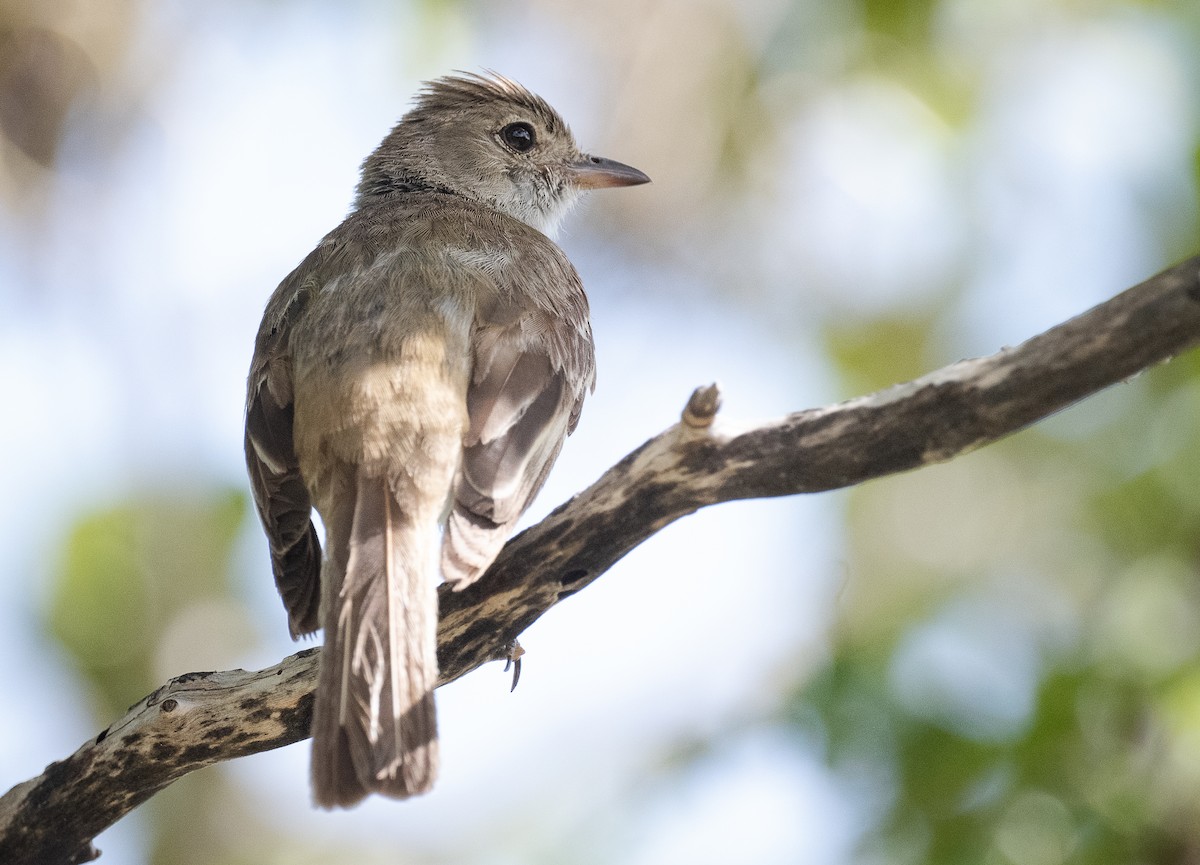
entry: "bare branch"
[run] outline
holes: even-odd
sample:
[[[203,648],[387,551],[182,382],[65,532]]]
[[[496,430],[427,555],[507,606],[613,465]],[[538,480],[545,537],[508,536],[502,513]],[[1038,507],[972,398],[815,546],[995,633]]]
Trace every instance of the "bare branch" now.
[[[718,502],[830,490],[945,460],[1008,435],[1083,398],[1200,343],[1200,260],[1200,256],[1166,271],[1079,316],[1020,345],[988,357],[961,361],[917,380],[830,407],[804,411],[737,433],[715,421],[720,398],[715,386],[696,390],[678,423],[633,451],[585,491],[512,540],[483,579],[463,592],[440,591],[439,658],[443,685],[491,660],[512,658],[515,638],[556,603],[586,586],[642,541],[680,517]],[[130,713],[72,755],[0,797],[0,861],[11,865],[83,862],[96,856],[90,842],[100,831],[177,778],[196,768],[296,742],[308,736],[318,651],[311,648],[261,672],[192,673],[173,680],[132,708]]]

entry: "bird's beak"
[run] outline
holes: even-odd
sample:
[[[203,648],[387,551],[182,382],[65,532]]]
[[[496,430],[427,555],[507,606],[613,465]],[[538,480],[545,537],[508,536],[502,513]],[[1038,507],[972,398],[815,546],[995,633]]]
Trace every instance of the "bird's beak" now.
[[[650,182],[650,178],[644,173],[637,169],[614,160],[593,156],[585,156],[584,158],[567,166],[571,184],[580,189],[592,189],[638,185]]]

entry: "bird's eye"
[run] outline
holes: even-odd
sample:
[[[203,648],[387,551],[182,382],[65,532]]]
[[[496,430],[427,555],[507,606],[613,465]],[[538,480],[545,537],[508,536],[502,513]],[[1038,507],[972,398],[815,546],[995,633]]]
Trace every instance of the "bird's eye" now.
[[[504,127],[500,132],[500,136],[505,145],[516,152],[523,153],[532,149],[536,142],[534,130],[530,124],[523,122],[515,122]]]

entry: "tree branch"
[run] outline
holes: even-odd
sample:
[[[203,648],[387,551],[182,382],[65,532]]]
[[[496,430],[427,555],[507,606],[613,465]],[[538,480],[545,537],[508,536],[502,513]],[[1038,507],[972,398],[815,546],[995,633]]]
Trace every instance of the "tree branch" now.
[[[489,661],[507,657],[517,636],[557,602],[587,586],[639,543],[680,517],[718,502],[830,490],[945,460],[1008,435],[1083,398],[1200,343],[1200,260],[1199,256],[1166,271],[1075,318],[1019,345],[988,357],[958,362],[914,381],[829,407],[807,410],[740,432],[725,431],[714,421],[720,399],[715,386],[695,391],[679,423],[637,448],[582,493],[509,542],[485,577],[463,592],[440,591],[439,659],[442,685]],[[319,649],[308,649],[260,672],[193,673],[173,679],[64,761],[51,764],[41,776],[19,784],[0,799],[0,861],[11,865],[85,862],[98,855],[90,842],[96,834],[176,779],[196,768],[296,742],[308,736]]]

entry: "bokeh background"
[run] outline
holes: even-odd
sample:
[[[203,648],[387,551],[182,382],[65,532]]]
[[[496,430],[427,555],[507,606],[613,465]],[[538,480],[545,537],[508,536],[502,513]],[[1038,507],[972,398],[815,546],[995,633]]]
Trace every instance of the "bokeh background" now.
[[[265,667],[293,651],[248,497],[240,451],[244,376],[259,315],[270,290],[346,212],[358,165],[403,111],[419,81],[455,69],[497,68],[544,95],[568,117],[585,148],[643,168],[654,185],[596,195],[560,236],[592,295],[600,385],[531,518],[536,519],[674,419],[695,384],[722,382],[729,425],[857,395],[1029,337],[1200,249],[1200,6],[1192,0],[395,0],[0,0],[0,691],[0,790],[68,754],[168,677],[192,670]],[[1193,351],[1002,443],[945,465],[819,497],[718,506],[670,526],[527,632],[524,680],[513,695],[497,664],[440,691],[444,775],[432,796],[332,814],[310,808],[305,744],[198,772],[175,784],[97,840],[107,862],[164,865],[343,863],[646,865],[1200,863],[1200,354]]]

